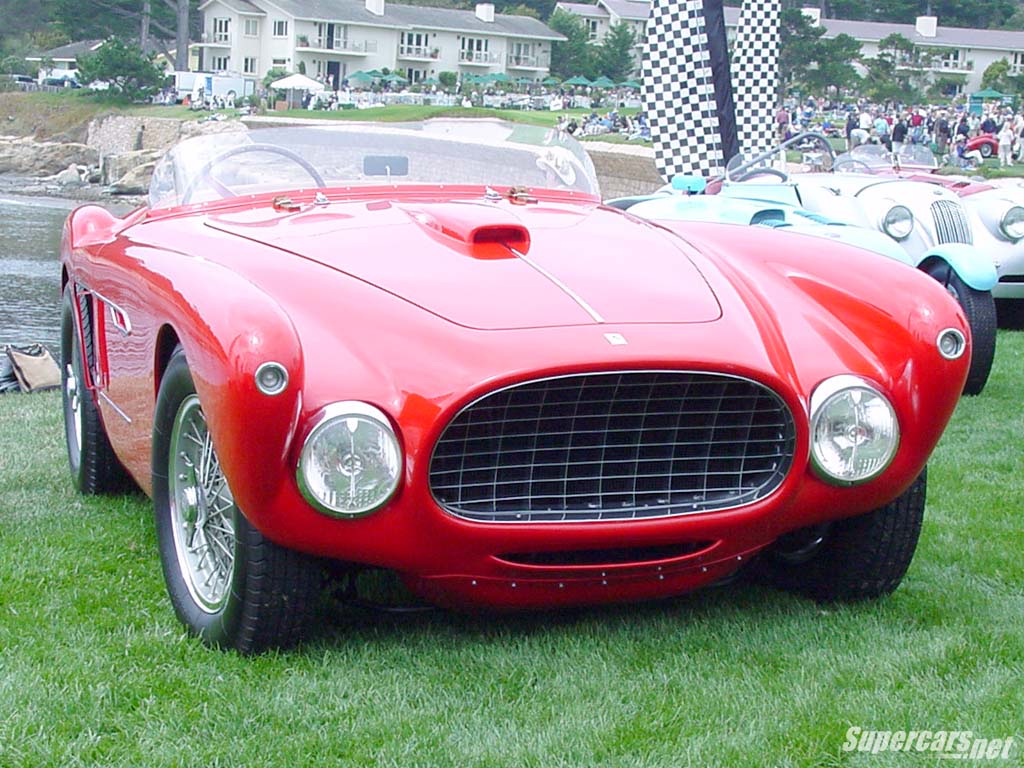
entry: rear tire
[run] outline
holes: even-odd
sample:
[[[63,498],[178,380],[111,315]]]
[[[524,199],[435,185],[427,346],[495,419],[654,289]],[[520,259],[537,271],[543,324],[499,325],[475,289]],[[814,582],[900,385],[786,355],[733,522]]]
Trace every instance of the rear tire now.
[[[940,282],[957,301],[965,313],[971,332],[972,356],[963,392],[966,395],[977,395],[983,391],[992,367],[996,345],[996,309],[994,299],[990,291],[979,291],[968,286],[951,266],[942,261],[931,265],[926,271],[931,276]]]
[[[174,351],[160,385],[154,423],[153,456],[153,493],[159,551],[168,592],[177,615],[189,632],[211,646],[231,648],[243,653],[257,653],[268,649],[292,646],[302,638],[321,585],[321,568],[315,559],[272,543],[250,524],[236,504],[213,447],[203,411],[182,349]]]
[[[894,591],[903,579],[915,552],[923,518],[926,493],[926,469],[901,495],[891,502],[866,514],[841,520],[828,525],[793,532],[782,538],[757,561],[756,570],[777,587],[821,601],[854,601],[881,597]]]
[[[81,319],[85,350],[81,344],[75,323],[76,298],[73,286],[69,283],[63,293],[61,320],[61,369],[62,399],[68,460],[74,486],[80,493],[88,495],[110,493],[125,489],[128,485],[128,474],[116,456],[107,437],[100,414],[91,394],[85,385],[86,360],[93,347],[92,317],[89,299],[84,296],[77,298]]]
[[[993,146],[987,143],[982,143],[979,148],[982,157],[986,158],[990,158],[993,154]]]

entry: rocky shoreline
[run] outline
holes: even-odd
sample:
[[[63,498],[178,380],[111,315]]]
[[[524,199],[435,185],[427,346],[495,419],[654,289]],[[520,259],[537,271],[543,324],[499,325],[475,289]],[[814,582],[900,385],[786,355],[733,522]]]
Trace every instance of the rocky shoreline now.
[[[203,133],[247,129],[238,121],[186,121],[170,118],[131,117],[114,115],[92,121],[88,126],[85,143],[38,140],[32,137],[0,135],[0,193],[64,198],[85,202],[113,203],[132,207],[143,202],[156,161],[167,149],[184,138]]]

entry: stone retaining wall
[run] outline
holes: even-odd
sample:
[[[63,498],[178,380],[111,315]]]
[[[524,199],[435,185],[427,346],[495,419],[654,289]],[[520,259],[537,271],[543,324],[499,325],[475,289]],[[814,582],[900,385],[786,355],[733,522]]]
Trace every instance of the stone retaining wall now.
[[[593,161],[598,177],[603,198],[606,199],[651,193],[664,183],[655,169],[652,148],[643,146],[622,145],[583,141],[582,145]]]

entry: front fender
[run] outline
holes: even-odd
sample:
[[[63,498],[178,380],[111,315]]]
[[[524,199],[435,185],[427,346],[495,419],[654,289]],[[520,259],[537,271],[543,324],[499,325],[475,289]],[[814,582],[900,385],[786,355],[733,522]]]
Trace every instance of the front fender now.
[[[998,284],[998,277],[995,265],[991,259],[979,256],[978,249],[972,245],[957,243],[949,243],[932,247],[926,251],[918,262],[917,268],[926,269],[937,260],[948,264],[969,287],[979,291],[990,291]]]

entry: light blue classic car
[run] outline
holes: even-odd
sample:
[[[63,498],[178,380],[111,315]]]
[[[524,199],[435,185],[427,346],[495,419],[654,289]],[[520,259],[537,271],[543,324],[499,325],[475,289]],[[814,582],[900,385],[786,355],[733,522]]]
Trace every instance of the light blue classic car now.
[[[918,268],[943,283],[962,306],[972,330],[972,362],[964,393],[979,394],[984,387],[995,355],[996,319],[992,291],[998,280],[994,261],[963,237],[957,242],[936,235],[937,223],[913,211],[905,201],[920,198],[923,205],[933,207],[937,204],[952,221],[962,206],[956,195],[942,188],[915,181],[889,177],[857,178],[857,193],[847,193],[846,187],[858,174],[817,172],[791,175],[774,167],[774,162],[795,148],[803,153],[806,164],[831,169],[834,157],[826,138],[815,135],[801,135],[774,149],[751,157],[738,156],[730,162],[724,177],[707,181],[700,177],[680,175],[654,194],[610,200],[606,204],[650,220],[683,220],[773,227],[844,242]]]

